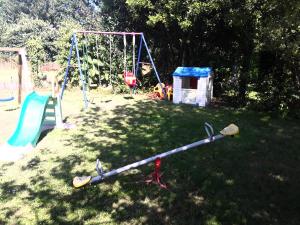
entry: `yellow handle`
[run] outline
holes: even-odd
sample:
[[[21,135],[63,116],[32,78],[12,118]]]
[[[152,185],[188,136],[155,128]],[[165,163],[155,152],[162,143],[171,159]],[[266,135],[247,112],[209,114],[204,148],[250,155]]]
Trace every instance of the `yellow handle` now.
[[[230,136],[237,135],[239,132],[239,127],[234,124],[230,124],[230,125],[226,127],[222,130],[221,129],[220,133],[225,136]]]

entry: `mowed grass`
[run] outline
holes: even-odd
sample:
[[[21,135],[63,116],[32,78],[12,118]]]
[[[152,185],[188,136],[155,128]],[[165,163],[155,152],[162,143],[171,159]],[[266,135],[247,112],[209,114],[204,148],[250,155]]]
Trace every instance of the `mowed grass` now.
[[[187,105],[176,105],[166,102],[159,102],[138,97],[132,99],[110,96],[100,99],[95,98],[92,106],[88,111],[68,116],[68,121],[76,124],[76,128],[71,130],[54,130],[43,137],[36,149],[17,162],[1,162],[0,195],[0,224],[90,224],[246,224],[299,224],[300,218],[300,166],[299,161],[300,133],[299,120],[291,119],[280,119],[264,113],[224,108],[209,108],[203,109]],[[240,126],[240,135],[234,138],[229,137],[214,143],[162,159],[163,180],[168,184],[168,190],[164,190],[155,185],[144,184],[145,177],[153,171],[153,163],[111,178],[96,186],[91,186],[81,189],[73,189],[72,180],[75,175],[96,175],[95,162],[98,157],[107,171],[147,157],[205,138],[206,134],[203,127],[204,122],[210,122],[217,132],[232,122]],[[73,97],[74,104],[81,100],[81,96]],[[69,102],[68,111],[72,112],[72,106]]]

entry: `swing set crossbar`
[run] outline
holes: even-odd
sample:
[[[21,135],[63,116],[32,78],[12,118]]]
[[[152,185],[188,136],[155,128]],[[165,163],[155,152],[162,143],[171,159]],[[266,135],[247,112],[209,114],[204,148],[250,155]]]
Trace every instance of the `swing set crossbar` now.
[[[141,32],[112,32],[98,31],[80,30],[81,31],[77,31],[74,33],[83,34],[99,34],[114,35],[133,35],[131,36],[136,35],[143,35],[143,33]]]
[[[239,134],[239,129],[235,124],[231,124],[222,130],[220,134],[214,135],[213,129],[211,125],[207,123],[205,123],[204,127],[207,133],[208,137],[202,140],[171,150],[150,157],[136,162],[110,171],[105,173],[104,173],[100,162],[97,158],[96,169],[98,176],[93,177],[91,176],[75,177],[73,180],[73,184],[75,188],[79,188],[83,187],[87,185],[94,185],[100,183],[105,179],[111,176],[113,176],[137,167],[147,164],[156,160],[156,159],[160,159],[178,153],[203,145],[214,142],[227,136],[233,136]]]

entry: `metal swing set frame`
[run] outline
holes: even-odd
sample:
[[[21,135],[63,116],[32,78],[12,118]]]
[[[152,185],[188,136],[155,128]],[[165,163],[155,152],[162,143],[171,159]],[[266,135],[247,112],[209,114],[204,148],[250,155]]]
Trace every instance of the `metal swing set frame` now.
[[[137,61],[133,69],[134,77],[139,69],[143,46],[145,48],[151,64],[156,77],[162,89],[163,87],[159,74],[157,70],[149,48],[144,35],[142,32],[114,32],[94,31],[82,30],[74,32],[71,38],[71,45],[69,53],[66,71],[64,77],[64,82],[63,82],[60,94],[60,99],[62,99],[68,80],[69,70],[71,66],[71,60],[73,53],[74,48],[77,61],[77,66],[79,71],[80,79],[82,86],[83,99],[84,103],[84,109],[88,108],[87,89],[87,79],[84,75],[82,69],[82,63],[80,59],[78,44],[78,40],[77,36],[81,34],[82,35],[99,35],[108,36],[110,41],[112,36],[123,36],[124,40],[124,52],[126,49],[126,37],[129,36],[133,37],[133,40],[135,40],[135,37],[140,37]],[[126,59],[126,51],[124,55],[124,59],[125,57],[124,64],[125,70],[127,70]],[[164,92],[165,98],[167,93]],[[111,64],[111,56],[110,58],[110,66]],[[135,57],[135,52],[132,56]],[[111,51],[111,44],[110,46],[110,53]],[[111,67],[110,72],[111,74]],[[98,56],[98,51],[97,54]]]

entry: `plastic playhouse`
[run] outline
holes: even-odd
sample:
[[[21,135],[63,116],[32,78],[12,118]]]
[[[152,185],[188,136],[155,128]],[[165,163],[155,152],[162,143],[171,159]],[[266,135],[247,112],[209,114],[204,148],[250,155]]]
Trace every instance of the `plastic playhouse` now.
[[[181,103],[197,105],[203,107],[210,103],[213,96],[213,84],[212,69],[209,67],[178,67],[173,73],[173,103],[177,104]]]

